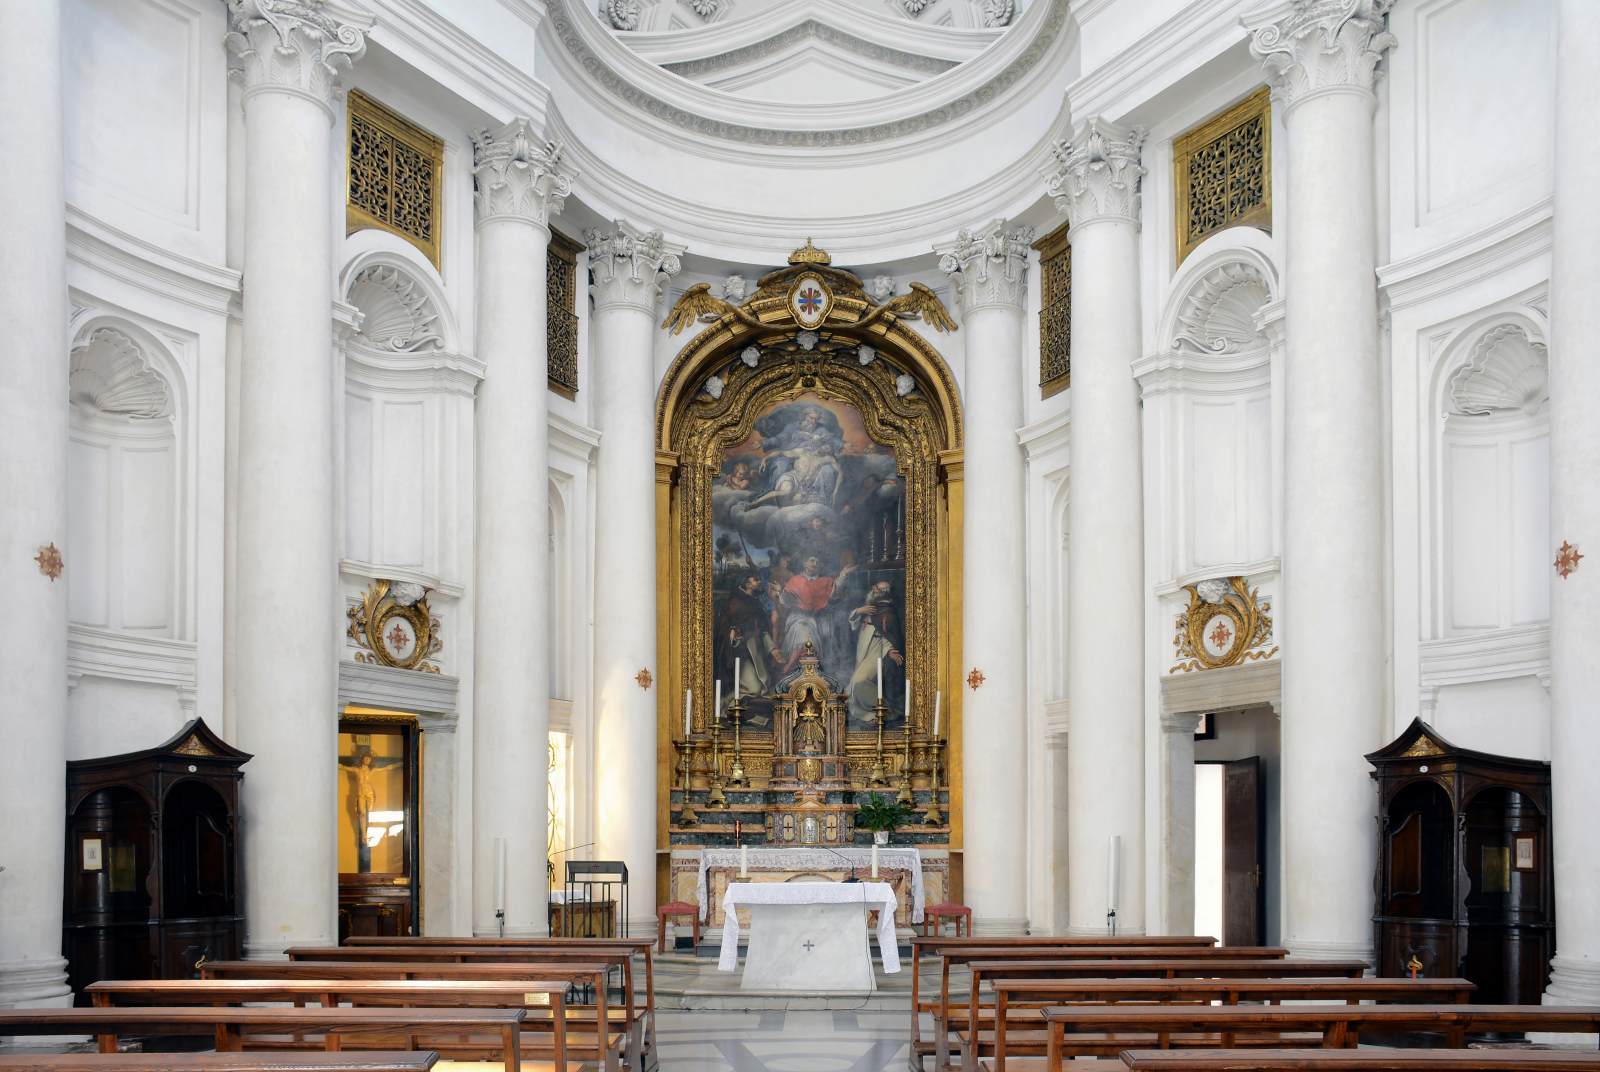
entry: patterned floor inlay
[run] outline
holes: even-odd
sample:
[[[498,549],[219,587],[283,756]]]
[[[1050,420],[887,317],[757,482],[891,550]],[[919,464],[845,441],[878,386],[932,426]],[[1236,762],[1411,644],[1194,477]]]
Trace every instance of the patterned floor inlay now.
[[[690,1012],[662,1010],[658,1014],[661,1072],[882,1072],[906,1067],[907,1013],[834,1011]]]

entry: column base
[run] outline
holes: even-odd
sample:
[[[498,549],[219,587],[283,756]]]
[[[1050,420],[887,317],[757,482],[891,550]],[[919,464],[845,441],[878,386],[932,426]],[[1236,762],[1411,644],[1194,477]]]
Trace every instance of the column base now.
[[[1327,961],[1359,959],[1368,963],[1370,972],[1374,959],[1374,949],[1371,943],[1308,939],[1290,937],[1285,939],[1284,944],[1289,950],[1291,956],[1302,959]]]
[[[1018,937],[1028,933],[1027,925],[1028,921],[1025,917],[986,917],[974,915],[972,923],[973,933],[980,936],[1007,937]]]
[[[1558,953],[1552,960],[1550,984],[1542,997],[1542,1005],[1600,1005],[1600,962],[1563,956]]]
[[[551,936],[548,927],[542,927],[527,926],[521,927],[507,926],[502,933],[497,924],[485,927],[475,925],[472,932],[472,937],[493,939],[498,937],[511,938],[546,938]]]
[[[65,958],[53,957],[43,959],[0,962],[0,1007],[65,1007],[72,1005],[73,995],[67,984],[67,962]]]
[[[286,959],[285,951],[289,948],[303,946],[324,947],[336,945],[336,940],[331,936],[323,935],[314,937],[298,938],[286,938],[279,942],[269,943],[252,941],[247,938],[243,946],[243,956],[245,960],[277,961]]]
[[[1142,927],[1127,926],[1119,923],[1114,935],[1108,925],[1070,926],[1061,929],[1057,934],[1066,937],[1144,937],[1147,931]]]

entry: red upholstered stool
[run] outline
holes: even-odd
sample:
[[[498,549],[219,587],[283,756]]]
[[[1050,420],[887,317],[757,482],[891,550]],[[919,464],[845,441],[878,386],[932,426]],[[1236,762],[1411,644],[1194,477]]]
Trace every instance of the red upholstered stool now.
[[[945,920],[953,922],[955,929],[955,937],[972,936],[972,910],[967,906],[951,902],[946,902],[925,907],[922,933],[926,936],[937,936],[942,934],[942,927]]]
[[[700,939],[699,907],[686,902],[670,902],[657,907],[658,927],[658,952],[666,953],[666,926],[669,918],[675,919],[687,916],[691,919],[693,934],[693,945],[697,949]]]

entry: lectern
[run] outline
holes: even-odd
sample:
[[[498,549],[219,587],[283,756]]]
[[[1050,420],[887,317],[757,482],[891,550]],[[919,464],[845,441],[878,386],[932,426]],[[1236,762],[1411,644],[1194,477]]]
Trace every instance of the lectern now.
[[[599,924],[608,905],[613,907],[617,937],[628,937],[628,868],[622,861],[595,861],[569,860],[566,864],[565,903],[562,916],[564,936],[600,936]]]

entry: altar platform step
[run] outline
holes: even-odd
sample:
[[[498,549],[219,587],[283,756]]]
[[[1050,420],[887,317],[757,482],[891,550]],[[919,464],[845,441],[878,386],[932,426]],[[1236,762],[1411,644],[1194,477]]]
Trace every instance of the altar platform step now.
[[[909,960],[903,960],[904,969],[899,973],[888,976],[874,960],[877,991],[869,991],[808,994],[786,991],[743,990],[740,985],[741,972],[724,973],[717,970],[715,957],[671,952],[655,958],[655,987],[658,1008],[692,1011],[910,1011]]]

